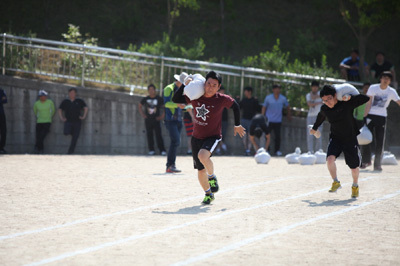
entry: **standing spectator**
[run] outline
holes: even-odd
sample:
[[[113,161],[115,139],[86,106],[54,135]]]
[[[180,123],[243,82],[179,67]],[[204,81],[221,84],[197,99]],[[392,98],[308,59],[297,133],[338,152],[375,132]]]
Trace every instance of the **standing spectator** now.
[[[373,80],[379,82],[379,78],[383,72],[388,71],[392,72],[391,73],[393,78],[391,83],[392,83],[395,89],[397,89],[396,73],[395,72],[394,65],[390,62],[385,59],[385,56],[383,52],[377,52],[375,61],[371,66],[371,76]]]
[[[160,121],[164,120],[165,114],[163,108],[163,99],[157,95],[155,85],[151,84],[147,87],[148,91],[148,96],[144,97],[139,104],[139,111],[141,115],[145,120],[146,133],[147,137],[149,151],[149,155],[155,155],[154,142],[154,137],[153,132],[155,133],[157,145],[161,155],[166,155],[164,144],[161,131],[161,125]]]
[[[7,102],[7,98],[6,94],[4,90],[0,88],[0,154],[6,154],[6,150],[4,149],[6,142],[6,135],[7,131],[6,122],[6,118],[4,109],[3,104],[6,104]]]
[[[240,108],[242,111],[241,125],[242,125],[248,133],[251,121],[251,120],[256,114],[260,112],[260,105],[258,99],[252,96],[253,91],[253,87],[245,87],[244,90],[244,98],[239,102]],[[252,144],[249,139],[249,137],[247,133],[243,138],[243,142],[245,150],[245,155],[247,156],[251,155],[250,151]]]
[[[359,129],[361,129],[364,124],[364,115],[366,104],[363,104],[354,109],[354,117],[355,117],[358,128]],[[364,83],[362,89],[364,95],[367,95],[368,90],[371,84],[367,82],[368,83]]]
[[[380,83],[371,85],[367,93],[370,98],[365,108],[365,122],[372,133],[374,137],[375,144],[375,148],[374,171],[382,171],[381,162],[383,152],[386,126],[387,109],[392,99],[400,106],[400,99],[396,91],[389,86],[392,78],[392,73],[388,71],[382,73],[380,79]],[[363,146],[362,163],[361,170],[371,165],[371,144]]]
[[[172,173],[181,172],[181,170],[177,169],[175,164],[176,160],[177,149],[180,144],[180,135],[182,127],[182,110],[187,106],[184,104],[178,104],[173,102],[172,98],[177,90],[181,86],[188,74],[182,71],[181,75],[174,74],[175,81],[164,88],[165,117],[165,124],[169,134],[171,142],[169,147],[167,159],[166,170],[167,173]]]
[[[226,135],[227,130],[228,126],[228,110],[225,108],[224,107],[222,114],[222,136],[221,140],[218,145],[216,150],[216,154],[219,155],[221,154],[221,147],[222,149],[224,154],[227,154]],[[218,92],[222,94],[225,94],[225,89],[222,84]]]
[[[36,141],[34,149],[34,154],[43,154],[44,150],[44,140],[46,136],[50,130],[52,119],[55,113],[55,107],[53,101],[47,98],[48,94],[45,90],[40,90],[38,95],[40,99],[36,101],[33,107],[34,113],[37,119],[36,122]]]
[[[308,152],[314,153],[314,151],[319,151],[322,147],[322,138],[316,138],[312,135],[308,134],[309,130],[308,125],[313,125],[315,122],[318,114],[322,105],[322,100],[319,95],[319,82],[318,82],[314,80],[311,84],[311,92],[309,92],[306,96],[306,100],[309,107],[309,110],[307,115],[307,142]],[[323,124],[321,124],[321,125],[318,129],[321,133],[323,129]],[[314,143],[316,147],[316,149],[314,149],[314,148]],[[315,141],[316,143],[313,142]]]
[[[193,106],[190,104],[186,106],[184,110],[184,122],[187,139],[187,146],[188,144],[187,153],[188,155],[192,155],[191,144],[191,140],[193,133]]]
[[[268,120],[269,124],[269,129],[274,132],[274,151],[276,156],[282,156],[282,152],[280,151],[281,137],[282,112],[285,107],[287,110],[288,119],[291,120],[291,113],[290,106],[286,97],[280,94],[281,88],[279,85],[273,85],[272,94],[266,96],[263,105],[262,110],[262,114],[266,116]]]
[[[69,88],[68,93],[69,99],[64,99],[59,107],[58,112],[60,119],[64,122],[64,135],[72,135],[71,143],[68,150],[68,154],[73,154],[75,149],[76,144],[80,133],[81,125],[81,121],[85,119],[88,112],[88,108],[85,102],[81,98],[76,98],[77,90],[76,88]]]
[[[343,79],[350,81],[360,81],[359,66],[359,53],[357,49],[353,49],[350,56],[343,59],[339,66],[341,73]],[[367,69],[368,65],[365,61],[364,64],[364,72],[366,76],[367,74]]]

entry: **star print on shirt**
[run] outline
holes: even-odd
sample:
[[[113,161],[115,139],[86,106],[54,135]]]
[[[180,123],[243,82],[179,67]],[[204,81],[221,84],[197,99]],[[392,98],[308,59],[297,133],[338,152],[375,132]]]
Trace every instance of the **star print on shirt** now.
[[[202,118],[203,121],[206,121],[206,116],[210,111],[205,108],[205,104],[203,104],[199,107],[196,107],[196,118]]]

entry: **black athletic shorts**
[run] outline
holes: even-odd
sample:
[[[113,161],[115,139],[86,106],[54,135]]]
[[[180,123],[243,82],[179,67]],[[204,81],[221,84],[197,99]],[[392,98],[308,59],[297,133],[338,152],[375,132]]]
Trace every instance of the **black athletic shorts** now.
[[[212,154],[218,145],[218,144],[221,140],[221,138],[217,137],[211,137],[204,139],[198,139],[194,137],[193,136],[191,140],[192,152],[193,160],[195,169],[202,170],[205,168],[204,166],[200,161],[198,157],[198,154],[201,149],[205,149],[211,152],[210,158]]]
[[[333,154],[336,158],[339,157],[342,152],[344,153],[345,161],[348,166],[352,169],[354,169],[360,166],[361,162],[361,156],[359,147],[357,139],[354,140],[349,142],[342,142],[338,140],[334,139],[330,139],[328,146],[327,155],[327,157]]]

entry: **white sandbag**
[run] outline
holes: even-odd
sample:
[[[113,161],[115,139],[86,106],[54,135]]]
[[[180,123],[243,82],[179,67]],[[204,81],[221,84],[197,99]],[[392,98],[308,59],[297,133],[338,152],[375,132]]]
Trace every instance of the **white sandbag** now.
[[[372,141],[372,134],[371,132],[365,124],[361,129],[359,135],[357,135],[357,138],[359,145],[367,145],[371,143]]]
[[[312,154],[309,152],[310,153],[305,153],[301,155],[300,155],[298,160],[301,165],[311,165],[315,164],[316,160],[316,156]]]
[[[394,155],[389,152],[384,152],[383,157],[381,163],[383,165],[398,165],[398,162],[395,156],[396,155]]]
[[[185,80],[185,81],[189,78],[193,79],[192,80],[184,89],[184,95],[185,95],[191,100],[195,100],[199,98],[204,94],[204,90],[205,78],[200,74],[195,74],[193,75],[189,75]]]
[[[320,150],[316,152],[315,153],[316,159],[315,163],[318,164],[325,164],[326,162],[326,156],[328,155],[321,150]]]
[[[264,149],[266,148],[259,148],[256,153],[257,154],[264,152],[268,152]]]
[[[270,162],[271,157],[269,153],[267,151],[266,153],[264,148],[264,151],[256,154],[254,158],[255,158],[256,162],[259,164],[268,164],[269,160]]]
[[[301,153],[301,151],[299,147],[296,148],[294,153],[288,154],[285,156],[286,161],[290,164],[296,164],[300,162],[298,160]]]
[[[358,90],[352,85],[347,83],[342,83],[344,84],[338,84],[332,85],[335,87],[336,91],[337,98],[340,102],[341,101],[343,100],[343,96],[350,95],[356,95],[360,94]]]

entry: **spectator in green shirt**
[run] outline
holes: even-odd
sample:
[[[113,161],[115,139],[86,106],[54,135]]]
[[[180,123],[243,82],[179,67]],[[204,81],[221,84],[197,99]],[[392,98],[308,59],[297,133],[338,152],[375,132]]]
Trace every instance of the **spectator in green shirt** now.
[[[33,108],[34,113],[37,119],[36,122],[36,141],[34,149],[34,154],[43,154],[44,148],[44,140],[49,131],[51,125],[52,119],[55,113],[55,107],[53,101],[47,98],[48,94],[45,90],[40,90],[38,95],[40,99],[36,101]]]
[[[358,107],[354,109],[354,113],[353,113],[356,120],[357,125],[360,130],[361,128],[364,124],[363,117],[364,119],[364,112],[366,105],[367,104],[362,104],[364,105],[358,106]],[[362,88],[363,94],[366,95],[369,88],[371,84],[367,82],[366,84],[365,82]]]

